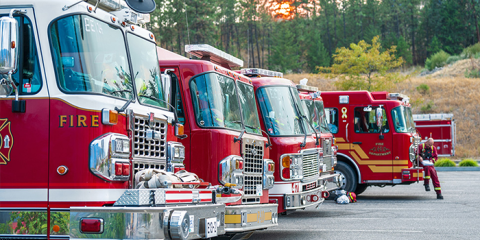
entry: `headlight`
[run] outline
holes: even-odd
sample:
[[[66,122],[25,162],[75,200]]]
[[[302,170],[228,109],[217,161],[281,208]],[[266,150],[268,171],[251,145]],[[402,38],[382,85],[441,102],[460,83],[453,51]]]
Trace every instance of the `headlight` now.
[[[128,181],[130,174],[130,163],[129,159],[130,153],[130,141],[128,137],[121,134],[110,133],[103,135],[92,141],[90,145],[89,164],[90,171],[97,176],[108,181]]]
[[[273,160],[268,159],[264,159],[263,176],[263,189],[269,189],[273,188],[275,179],[274,178],[275,164]]]
[[[239,156],[234,155],[230,155],[222,160],[219,164],[218,171],[219,182],[223,185],[229,187],[241,188],[244,183],[243,168],[244,159]]]
[[[177,142],[168,142],[167,166],[167,171],[175,172],[174,171],[175,167],[184,167],[183,162],[185,158],[185,148],[181,143]]]
[[[409,157],[411,162],[413,162],[415,159],[415,155],[416,157],[415,152],[415,146],[412,144],[409,148]]]
[[[303,179],[302,162],[302,154],[285,154],[280,157],[281,167],[280,165],[281,172],[281,176],[282,180],[288,181],[289,180],[301,180]]]

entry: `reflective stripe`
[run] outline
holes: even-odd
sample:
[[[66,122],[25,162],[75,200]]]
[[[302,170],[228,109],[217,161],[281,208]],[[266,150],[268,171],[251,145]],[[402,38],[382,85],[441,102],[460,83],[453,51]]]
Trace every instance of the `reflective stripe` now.
[[[29,202],[33,201],[40,202],[45,202],[47,201],[48,193],[48,189],[44,188],[34,189],[23,188],[25,189],[10,189],[2,188],[4,189],[0,189],[0,202],[5,201],[16,201]]]
[[[125,189],[50,189],[49,194],[49,200],[52,202],[89,202],[110,201],[116,201],[125,191]]]
[[[430,179],[432,177],[428,176],[425,176],[424,179]]]
[[[438,187],[434,188],[434,190],[441,190],[441,188],[440,187],[436,188]]]

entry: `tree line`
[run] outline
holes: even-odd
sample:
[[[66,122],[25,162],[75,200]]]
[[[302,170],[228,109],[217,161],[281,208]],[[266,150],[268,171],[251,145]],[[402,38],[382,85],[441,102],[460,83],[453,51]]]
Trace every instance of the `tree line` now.
[[[374,36],[379,36],[382,49],[388,49],[396,45],[396,56],[403,58],[405,65],[423,65],[428,57],[441,50],[451,54],[460,54],[463,49],[480,41],[480,36],[478,23],[480,0],[260,0],[156,0],[157,8],[151,15],[151,21],[146,27],[156,35],[157,43],[162,47],[185,56],[184,44],[209,44],[244,60],[244,67],[255,67],[288,72],[316,72],[319,66],[327,67],[333,65],[332,56],[338,48],[349,47],[351,43],[357,43],[363,40],[370,44]]]

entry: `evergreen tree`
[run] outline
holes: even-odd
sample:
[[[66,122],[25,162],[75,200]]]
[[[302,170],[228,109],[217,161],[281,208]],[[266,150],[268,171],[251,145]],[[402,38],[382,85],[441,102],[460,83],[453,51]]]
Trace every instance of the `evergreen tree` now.
[[[440,41],[439,40],[436,36],[434,36],[431,42],[428,46],[428,52],[430,52],[430,55],[437,53],[442,50],[442,46]]]
[[[399,37],[397,41],[396,55],[397,59],[401,57],[404,60],[405,64],[410,65],[412,64],[412,53],[411,53],[409,44],[407,43],[403,37]]]

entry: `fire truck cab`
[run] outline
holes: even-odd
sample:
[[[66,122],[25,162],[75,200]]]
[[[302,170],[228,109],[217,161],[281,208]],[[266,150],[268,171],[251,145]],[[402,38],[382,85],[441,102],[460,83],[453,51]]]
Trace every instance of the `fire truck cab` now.
[[[261,229],[277,225],[277,204],[269,202],[269,189],[273,188],[275,164],[269,157],[268,139],[262,136],[252,83],[249,78],[230,70],[233,67],[243,66],[243,61],[213,47],[205,44],[185,45],[185,51],[201,59],[197,60],[189,59],[158,47],[159,57],[159,64],[163,72],[168,73],[172,79],[172,92],[170,100],[185,127],[185,133],[190,136],[181,141],[188,151],[184,163],[187,170],[193,170],[198,173],[199,177],[214,184],[219,184],[223,186],[218,192],[219,195],[232,196],[230,189],[240,189],[244,194],[234,203],[227,204],[225,216],[225,229],[228,234]]]
[[[337,146],[335,146],[335,138],[328,128],[327,119],[325,113],[323,100],[321,96],[321,92],[316,87],[308,86],[305,84],[298,84],[297,87],[301,101],[307,115],[308,120],[315,130],[317,134],[311,136],[315,137],[319,136],[322,147],[322,153],[324,165],[320,172],[320,176],[334,175],[334,168],[337,163]],[[337,190],[339,186],[329,187],[328,191]]]
[[[278,72],[254,68],[256,69],[242,69],[241,73],[251,77],[255,90],[261,127],[271,139],[272,145],[270,156],[278,167],[275,173],[275,185],[270,191],[270,198],[278,204],[278,213],[285,213],[320,205],[329,194],[326,188],[327,182],[334,182],[337,175],[322,175],[323,170],[327,172],[331,170],[331,163],[326,164],[323,155],[322,144],[319,137],[315,138],[311,135],[316,135],[306,116],[295,85],[292,81],[283,78],[283,74]],[[332,162],[330,157],[326,162]]]
[[[170,111],[164,94],[169,92],[169,86],[162,84],[170,78],[160,72],[154,35],[136,24],[147,21],[149,16],[138,12],[151,12],[155,7],[154,1],[136,1],[104,0],[100,1],[56,0],[1,0],[0,6],[0,239],[100,239],[189,239],[214,237],[224,233],[225,204],[229,199],[216,196],[216,189],[208,188],[191,173],[184,171],[173,173],[170,169],[183,167],[185,148],[177,139],[184,138],[183,128],[174,112]]]
[[[360,194],[369,186],[379,186],[403,184],[409,184],[423,180],[423,169],[418,165],[415,152],[421,140],[416,131],[412,116],[411,109],[407,96],[397,93],[356,91],[322,92],[327,118],[327,123],[331,132],[335,135],[338,152],[337,158],[338,162],[335,171],[343,176],[342,189]]]

